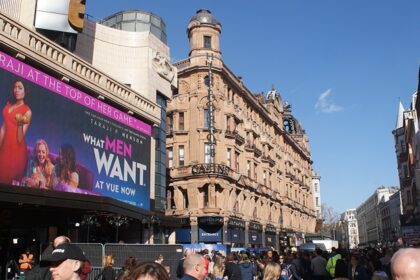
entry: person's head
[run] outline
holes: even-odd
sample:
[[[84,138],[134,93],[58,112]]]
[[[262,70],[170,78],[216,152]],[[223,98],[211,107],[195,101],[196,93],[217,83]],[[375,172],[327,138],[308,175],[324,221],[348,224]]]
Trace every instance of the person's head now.
[[[322,250],[320,248],[316,248],[314,252],[315,252],[316,255],[321,256],[322,254]]]
[[[273,258],[273,251],[272,250],[268,250],[267,253],[267,257],[269,258]]]
[[[286,262],[286,258],[285,254],[280,254],[279,257],[279,263],[282,264]]]
[[[128,275],[123,278],[125,280],[168,280],[170,279],[169,275],[167,271],[162,265],[155,262],[142,262],[135,266],[128,274]]]
[[[112,254],[108,254],[110,255],[105,255],[103,259],[103,265],[104,267],[113,266],[114,262],[114,258]]]
[[[348,268],[346,262],[342,259],[338,259],[336,262],[335,270],[334,275],[336,278],[341,277],[347,278]]]
[[[37,163],[41,165],[44,165],[48,160],[49,162],[49,150],[48,145],[45,140],[41,139],[40,139],[36,141],[35,146],[34,153],[34,157]]]
[[[401,249],[396,252],[391,259],[391,269],[392,275],[394,280],[409,280],[420,279],[420,249],[410,248]]]
[[[18,80],[16,81],[15,81],[12,88],[12,92],[13,92],[11,100],[12,102],[13,103],[24,100],[26,93],[25,87],[22,81]]]
[[[199,254],[190,254],[184,261],[183,267],[184,269],[184,273],[189,275],[199,280],[203,280],[205,276],[206,271],[205,270],[205,262],[203,256]]]
[[[71,243],[71,240],[66,236],[59,236],[55,238],[53,242],[53,247],[56,248],[60,245],[63,244],[67,244]]]
[[[247,254],[246,253],[242,253],[240,257],[241,257],[241,262],[249,262],[249,258]]]
[[[264,269],[264,280],[275,280],[279,279],[281,273],[281,269],[279,264],[278,263],[270,262],[268,263],[267,263]]]
[[[183,256],[184,254],[184,257],[186,257],[192,253],[191,249],[187,249],[189,248],[185,249]]]
[[[127,270],[131,270],[132,268],[136,266],[137,262],[135,257],[129,256],[125,261],[123,267],[123,269]]]
[[[82,265],[86,258],[83,252],[80,248],[73,244],[66,244],[66,243],[57,246],[50,255],[45,258],[45,262],[46,261],[50,263],[50,267],[51,277],[53,280],[58,279],[62,280],[73,279],[79,279],[82,271]]]
[[[235,261],[235,256],[234,254],[230,252],[230,254],[229,252],[226,256],[226,262],[231,262]]]

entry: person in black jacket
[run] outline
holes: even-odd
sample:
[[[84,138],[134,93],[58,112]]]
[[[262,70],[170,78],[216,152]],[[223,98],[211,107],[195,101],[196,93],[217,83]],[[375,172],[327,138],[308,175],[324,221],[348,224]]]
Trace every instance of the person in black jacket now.
[[[183,264],[184,266],[184,260],[193,252],[189,249],[185,249],[184,253],[184,257],[178,261],[176,272],[176,277],[180,279],[184,276],[184,269]]]
[[[113,255],[109,254],[109,255],[104,256],[103,263],[104,269],[103,267],[102,274],[102,280],[115,280],[116,276],[115,270],[113,268],[114,263],[114,259]]]
[[[242,280],[241,275],[241,271],[239,266],[235,261],[235,257],[233,253],[228,253],[226,257],[226,261],[224,275],[222,276],[226,277],[227,276],[229,280]]]

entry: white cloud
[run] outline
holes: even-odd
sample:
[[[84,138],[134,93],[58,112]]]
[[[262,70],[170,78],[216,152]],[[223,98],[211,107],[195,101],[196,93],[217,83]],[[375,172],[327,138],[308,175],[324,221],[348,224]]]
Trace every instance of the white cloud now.
[[[324,113],[332,113],[337,112],[342,110],[344,109],[340,106],[335,104],[334,103],[331,99],[332,88],[325,91],[326,92],[321,93],[315,105],[315,109]]]

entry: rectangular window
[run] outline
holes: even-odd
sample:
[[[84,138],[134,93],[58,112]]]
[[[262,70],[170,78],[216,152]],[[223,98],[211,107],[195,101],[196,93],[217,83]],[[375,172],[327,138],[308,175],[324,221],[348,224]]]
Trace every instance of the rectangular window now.
[[[203,113],[204,121],[203,119],[204,123],[202,124],[204,124],[204,128],[209,128],[209,111],[208,109],[204,109],[204,115]]]
[[[258,179],[257,173],[258,174],[257,172],[258,170],[258,165],[256,164],[254,164],[254,180],[257,181]]]
[[[239,153],[237,152],[235,152],[235,171],[238,172],[239,172]]]
[[[203,39],[204,37],[204,42],[203,42],[204,44],[204,48],[211,48],[211,36],[204,36]]]
[[[272,177],[272,173],[269,172],[268,182],[269,186],[270,189],[272,187],[272,183],[271,179]]]
[[[184,145],[180,145],[179,148],[179,165],[180,167],[184,166],[185,162],[185,156]]]
[[[167,116],[166,121],[166,132],[170,134],[171,132],[172,134],[173,128],[173,118],[172,114],[171,114]]]
[[[182,190],[183,202],[183,207],[184,209],[188,209],[189,205],[189,202],[187,190]]]
[[[230,126],[230,116],[226,116],[226,129],[227,131],[231,131]]]
[[[179,130],[183,131],[185,129],[184,124],[184,112],[180,112],[179,115]]]
[[[211,157],[210,146],[209,144],[205,144],[204,147],[204,162],[207,163],[211,163]]]
[[[227,155],[226,153],[227,159],[227,164],[231,169],[231,148],[228,148],[227,151]]]
[[[264,186],[267,186],[267,183],[266,172],[264,169],[263,174],[263,182]]]
[[[247,173],[248,177],[251,177],[251,162],[249,161],[247,161]]]
[[[318,192],[318,185],[319,184],[315,183],[315,192]]]
[[[203,205],[204,203],[203,207],[209,207],[209,185],[207,185],[204,187],[203,194]]]
[[[318,197],[314,198],[316,199],[316,205],[318,208],[319,204],[319,198]]]
[[[167,151],[167,166],[170,168],[174,167],[173,166],[173,150],[172,148],[168,148]]]

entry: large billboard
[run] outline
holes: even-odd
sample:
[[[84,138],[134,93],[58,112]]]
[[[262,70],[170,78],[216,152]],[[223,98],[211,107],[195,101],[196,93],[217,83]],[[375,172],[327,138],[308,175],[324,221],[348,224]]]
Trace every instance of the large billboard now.
[[[151,126],[103,102],[0,51],[0,107],[2,111],[0,118],[0,182],[18,187],[28,187],[111,197],[147,210],[150,208],[150,172]]]

